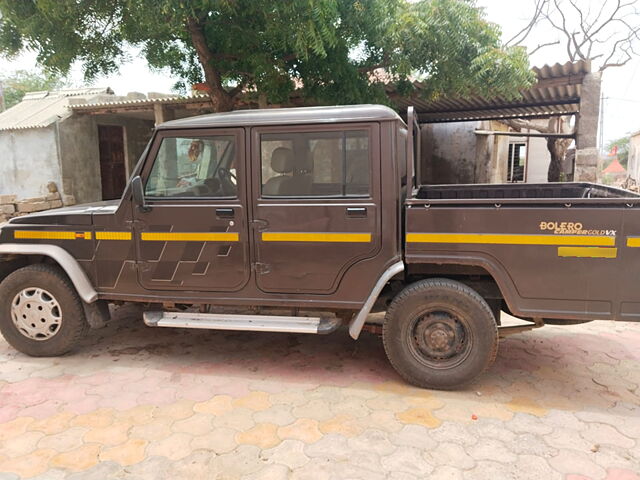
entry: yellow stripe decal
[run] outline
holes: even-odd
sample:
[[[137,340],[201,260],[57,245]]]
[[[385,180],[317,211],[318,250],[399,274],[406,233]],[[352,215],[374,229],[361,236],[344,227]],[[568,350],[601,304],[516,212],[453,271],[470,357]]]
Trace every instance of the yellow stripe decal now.
[[[59,240],[72,240],[81,239],[90,240],[92,237],[92,232],[86,232],[64,231],[26,230],[16,230],[14,233],[14,239],[36,239]]]
[[[162,232],[141,232],[141,239],[144,241],[187,241],[210,242],[235,242],[239,241],[239,234],[235,232],[205,233],[204,232],[198,233]]]
[[[132,236],[131,232],[118,232],[96,231],[95,236],[96,240],[131,240]]]
[[[573,245],[596,246],[615,246],[615,237],[611,236],[562,235],[540,235],[502,234],[464,234],[442,233],[406,233],[406,241],[409,243],[457,243],[480,244],[523,245]]]
[[[617,248],[587,247],[558,247],[558,256],[563,257],[597,258],[617,258]]]
[[[640,237],[627,237],[627,244],[626,242],[627,247],[640,247]]]
[[[371,233],[322,233],[300,232],[264,232],[262,235],[262,241],[267,242],[321,242],[364,243],[371,243]]]

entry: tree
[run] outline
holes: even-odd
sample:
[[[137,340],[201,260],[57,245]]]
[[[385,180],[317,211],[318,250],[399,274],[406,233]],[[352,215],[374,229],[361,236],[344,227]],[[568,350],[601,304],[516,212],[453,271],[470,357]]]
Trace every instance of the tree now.
[[[58,0],[54,2],[31,0],[0,0],[0,53],[13,55],[26,48],[36,50],[39,63],[57,72],[66,73],[74,62],[81,62],[88,80],[99,74],[115,72],[126,59],[128,46],[140,46],[147,61],[152,68],[167,69],[180,80],[183,86],[203,82],[216,111],[226,111],[235,108],[242,97],[252,96],[262,104],[289,104],[295,99],[300,104],[387,102],[383,82],[396,81],[404,93],[410,93],[414,76],[426,81],[427,89],[423,94],[433,98],[443,95],[466,95],[470,94],[514,96],[532,81],[527,55],[521,47],[501,47],[499,27],[486,21],[474,0],[423,0],[411,3],[406,0],[158,0]]]
[[[602,1],[596,8],[592,9],[577,0],[534,0],[534,13],[527,25],[506,43],[507,46],[524,45],[532,31],[541,26],[547,26],[557,33],[557,38],[538,45],[530,50],[530,54],[547,46],[559,44],[563,45],[569,61],[588,60],[597,63],[597,70],[601,73],[610,68],[623,66],[638,54],[637,45],[640,40],[640,11],[635,0],[616,0]],[[551,159],[548,174],[548,181],[559,181],[562,160],[571,142],[571,139],[547,137],[547,144]],[[519,121],[520,128],[529,128],[542,133],[574,133],[568,117],[562,117],[558,122],[551,121],[545,126],[537,122]]]
[[[20,102],[26,93],[35,91],[52,90],[60,89],[67,85],[66,81],[60,76],[52,73],[37,71],[18,70],[10,74],[0,76],[0,83],[2,83],[3,88],[5,108],[9,108]]]
[[[629,137],[623,137],[618,139],[610,141],[606,146],[606,152],[612,152],[617,149],[617,156],[620,163],[627,169],[628,158],[629,154]]]

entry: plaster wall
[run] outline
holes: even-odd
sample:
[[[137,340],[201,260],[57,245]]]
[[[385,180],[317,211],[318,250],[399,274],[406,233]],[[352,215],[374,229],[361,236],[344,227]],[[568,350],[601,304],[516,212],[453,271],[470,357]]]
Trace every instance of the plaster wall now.
[[[63,182],[62,187],[63,193],[74,196],[77,203],[87,203],[101,200],[101,184],[97,135],[93,119],[87,116],[73,116],[60,124],[60,143],[61,161]]]
[[[113,115],[90,116],[86,115],[75,115],[61,123],[60,129],[61,135],[61,150],[63,183],[64,193],[74,195],[78,203],[84,203],[102,200],[98,128],[99,125],[115,125],[124,127],[125,159],[127,176],[131,173],[146,145],[153,131],[153,122],[144,120]]]
[[[42,196],[48,193],[46,186],[48,182],[53,181],[61,188],[61,171],[58,156],[56,137],[56,125],[45,128],[5,131],[0,132],[0,194],[16,194],[19,199]]]
[[[628,163],[627,172],[631,178],[633,178],[636,182],[640,182],[640,132],[630,137]]]
[[[448,183],[503,183],[507,181],[507,173],[509,142],[516,139],[506,136],[476,134],[476,130],[491,131],[509,131],[508,127],[499,121],[475,121],[437,124],[424,124],[421,129],[422,143],[422,171],[423,183],[431,184]],[[545,138],[520,138],[519,140],[527,144],[527,161],[526,182],[531,183],[547,183],[547,174],[550,158]]]
[[[527,159],[526,170],[527,168],[526,179],[526,183],[547,183],[547,177],[550,161],[550,155],[546,143],[546,139],[542,138],[530,137],[527,142]]]
[[[480,122],[467,122],[425,124],[421,126],[422,178],[422,183],[431,184],[476,183],[476,158],[477,136],[474,131],[479,128]]]

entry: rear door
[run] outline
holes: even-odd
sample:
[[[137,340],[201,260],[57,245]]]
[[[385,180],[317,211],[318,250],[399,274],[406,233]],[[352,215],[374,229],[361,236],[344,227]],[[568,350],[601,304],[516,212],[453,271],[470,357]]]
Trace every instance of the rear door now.
[[[244,133],[242,129],[191,130],[162,131],[157,135],[142,173],[146,201],[150,209],[145,212],[135,209],[135,217],[139,280],[142,286],[148,289],[160,289],[206,291],[237,291],[245,285],[250,275],[247,212],[245,202]]]
[[[380,199],[380,153],[378,124],[347,124],[341,125],[254,128],[252,135],[252,191],[256,279],[258,287],[265,292],[328,294],[336,290],[344,273],[354,264],[375,256],[381,246]]]

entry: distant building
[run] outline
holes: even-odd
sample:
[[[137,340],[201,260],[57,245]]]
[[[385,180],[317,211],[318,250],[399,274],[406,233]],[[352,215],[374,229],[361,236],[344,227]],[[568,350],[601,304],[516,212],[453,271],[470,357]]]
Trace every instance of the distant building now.
[[[618,156],[614,154],[613,158],[607,166],[607,167],[602,170],[601,176],[603,183],[618,186],[622,186],[627,178],[627,171],[622,165],[619,161]]]
[[[616,175],[626,175],[627,171],[626,170],[619,161],[617,156],[614,156],[612,161],[609,164],[602,172],[603,174]]]

